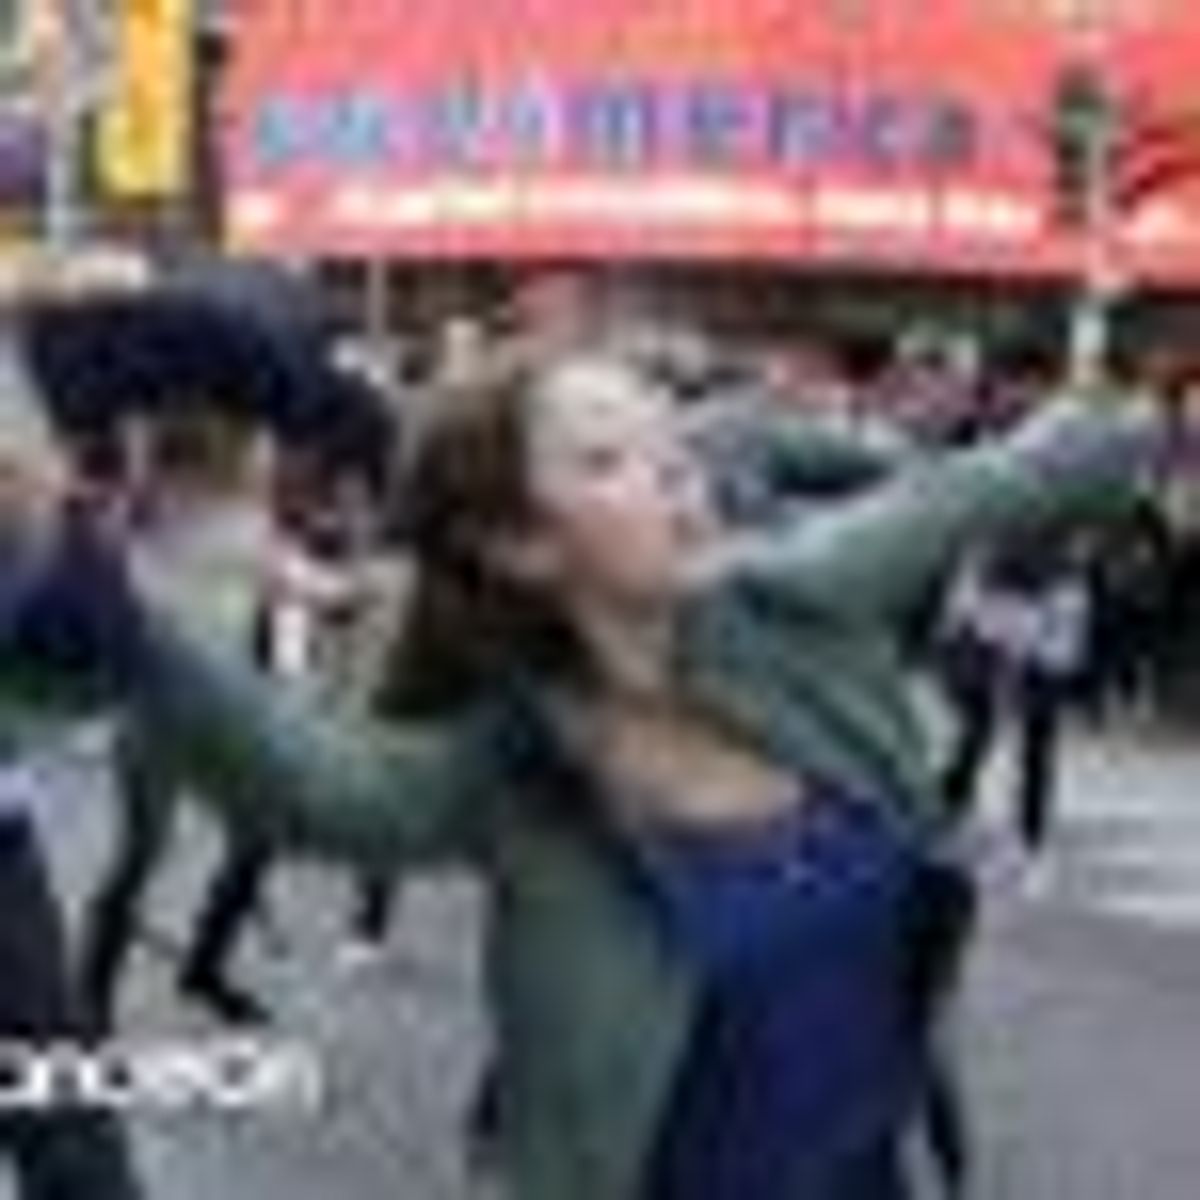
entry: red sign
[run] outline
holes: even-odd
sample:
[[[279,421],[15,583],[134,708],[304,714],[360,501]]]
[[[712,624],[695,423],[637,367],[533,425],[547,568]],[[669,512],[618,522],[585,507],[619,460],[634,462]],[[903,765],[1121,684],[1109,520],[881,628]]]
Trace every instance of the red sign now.
[[[1063,27],[1031,0],[602,0],[576,5],[546,0],[243,0],[224,104],[228,227],[235,246],[262,251],[356,255],[738,259],[1032,275],[1073,270],[1085,249],[1056,223],[1047,128],[1065,64],[1097,59],[1126,103],[1157,118],[1200,96],[1200,11],[1191,0],[1111,0],[1111,25],[1103,39]],[[1116,253],[1131,274],[1169,284],[1200,282],[1200,188],[1181,182],[1156,192],[1122,220]]]

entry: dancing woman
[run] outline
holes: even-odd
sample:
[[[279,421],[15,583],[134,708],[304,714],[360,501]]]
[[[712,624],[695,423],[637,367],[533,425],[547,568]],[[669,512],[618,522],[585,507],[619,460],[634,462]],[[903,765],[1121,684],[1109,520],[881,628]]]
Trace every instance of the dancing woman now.
[[[51,575],[28,620],[23,651],[79,667],[100,657],[166,752],[232,820],[264,837],[368,865],[470,863],[491,885],[487,983],[496,1033],[499,1159],[518,1200],[893,1200],[907,1195],[898,1149],[923,1081],[930,1006],[950,947],[930,943],[939,925],[924,885],[938,825],[936,783],[894,644],[895,615],[974,540],[1110,512],[1154,437],[1139,420],[1056,406],[1003,442],[918,465],[860,497],[771,535],[730,536],[719,526],[672,401],[616,357],[580,356],[513,363],[445,398],[412,466],[405,502],[418,573],[413,650],[400,691],[410,721],[350,732],[190,635],[162,604],[132,588],[103,554]]]

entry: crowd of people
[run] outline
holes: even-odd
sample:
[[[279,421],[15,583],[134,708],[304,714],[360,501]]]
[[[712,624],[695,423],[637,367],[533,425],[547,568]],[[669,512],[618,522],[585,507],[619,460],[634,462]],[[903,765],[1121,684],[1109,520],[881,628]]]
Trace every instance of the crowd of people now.
[[[423,379],[397,386],[397,449],[387,478],[311,444],[296,448],[214,404],[0,447],[0,675],[113,711],[119,808],[113,860],[91,896],[80,952],[65,946],[31,823],[0,803],[2,1035],[93,1039],[120,1028],[119,994],[146,894],[185,794],[217,814],[227,844],[177,974],[182,993],[231,1023],[270,1022],[270,1006],[231,975],[234,946],[248,919],[271,919],[266,883],[279,860],[313,852],[350,868],[349,932],[381,943],[393,894],[410,871],[456,863],[488,881],[487,986],[495,1042],[467,1128],[519,1200],[896,1200],[911,1195],[907,1142],[924,1139],[946,1194],[965,1195],[971,1147],[952,1056],[937,1034],[955,993],[975,902],[970,866],[956,852],[999,712],[1012,705],[1023,733],[1016,837],[1032,860],[1052,841],[1056,734],[1070,705],[1099,721],[1171,693],[1165,637],[1193,620],[1196,538],[1173,473],[1189,435],[1187,407],[1049,398],[1050,386],[922,354],[861,379],[829,352],[674,348],[626,330],[582,330],[567,338],[459,336]],[[105,1113],[0,1115],[0,1143],[17,1158],[27,1200],[129,1200],[139,1194],[118,1129]],[[932,738],[913,680],[941,696],[951,736]],[[28,424],[28,397],[0,401]]]

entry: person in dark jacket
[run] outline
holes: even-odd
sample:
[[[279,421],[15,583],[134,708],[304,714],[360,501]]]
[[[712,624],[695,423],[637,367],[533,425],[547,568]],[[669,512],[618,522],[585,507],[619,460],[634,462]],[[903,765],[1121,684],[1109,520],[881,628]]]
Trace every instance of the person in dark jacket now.
[[[57,1042],[87,1047],[97,1037],[78,986],[61,909],[33,808],[39,781],[22,769],[22,759],[64,721],[92,713],[103,694],[69,676],[48,680],[4,658],[0,660],[0,1041],[7,1047],[45,1048]],[[6,1071],[5,1102],[0,1113],[0,1152],[12,1165],[21,1200],[137,1200],[143,1193],[124,1131],[113,1115],[85,1107],[63,1106],[42,1110],[15,1102]],[[27,601],[56,551],[47,539],[29,535],[45,525],[65,483],[66,465],[53,444],[50,431],[20,396],[0,392],[0,643],[21,639]],[[92,535],[88,528],[103,520],[90,495],[74,495],[61,518],[59,544],[68,548]]]

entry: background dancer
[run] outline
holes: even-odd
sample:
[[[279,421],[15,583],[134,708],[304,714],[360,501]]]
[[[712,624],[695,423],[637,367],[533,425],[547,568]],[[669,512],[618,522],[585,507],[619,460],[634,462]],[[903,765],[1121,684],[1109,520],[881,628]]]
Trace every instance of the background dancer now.
[[[101,696],[67,678],[45,678],[34,662],[21,669],[6,655],[0,657],[0,1041],[41,1048],[55,1042],[87,1043],[96,1036],[74,976],[63,917],[32,808],[39,781],[21,767],[21,760],[40,739],[66,719],[93,711]],[[0,1152],[11,1161],[22,1200],[138,1200],[141,1190],[123,1130],[109,1115],[76,1106],[29,1111],[6,1104],[0,1115]],[[13,395],[0,394],[0,642],[17,637],[25,601],[51,550],[36,530],[45,529],[66,485],[63,462],[38,414]],[[97,516],[88,498],[76,497],[61,517],[61,536],[69,546]]]

